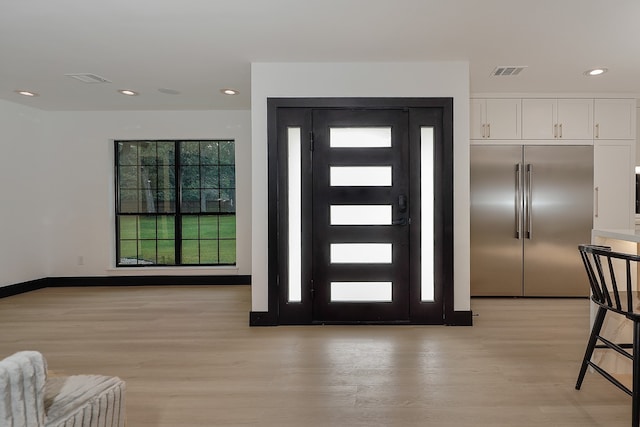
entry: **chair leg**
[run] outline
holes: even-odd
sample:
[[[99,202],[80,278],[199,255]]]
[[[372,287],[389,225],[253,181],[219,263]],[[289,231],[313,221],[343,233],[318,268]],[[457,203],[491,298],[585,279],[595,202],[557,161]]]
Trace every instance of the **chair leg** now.
[[[591,359],[593,353],[597,342],[597,337],[601,330],[607,310],[605,308],[599,307],[594,322],[591,333],[585,353],[579,374],[575,388],[579,390],[581,386],[588,367],[588,363]]]
[[[640,321],[634,321],[633,344],[633,357],[632,398],[632,427],[640,427]]]

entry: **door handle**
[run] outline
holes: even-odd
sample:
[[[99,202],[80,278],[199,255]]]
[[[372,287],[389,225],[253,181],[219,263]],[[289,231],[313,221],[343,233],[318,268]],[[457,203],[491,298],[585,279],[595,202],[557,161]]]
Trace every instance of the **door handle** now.
[[[522,227],[522,205],[523,201],[522,192],[523,191],[522,184],[522,173],[521,164],[517,163],[515,170],[515,175],[516,207],[515,211],[516,217],[516,226],[515,235],[517,239],[521,239]]]
[[[408,222],[406,218],[404,217],[401,218],[397,220],[393,221],[392,220],[392,225],[397,225],[402,226],[407,225]]]
[[[402,194],[398,196],[398,211],[400,214],[405,214],[407,211],[407,196],[403,194]],[[392,225],[400,225],[402,226],[407,225],[407,220],[406,216],[402,215],[401,216],[401,218],[392,222]]]
[[[527,163],[526,170],[526,178],[525,193],[526,219],[526,231],[525,235],[527,239],[532,239],[532,184],[532,165]]]
[[[406,213],[407,209],[407,199],[406,195],[402,194],[398,196],[398,208],[400,213]]]

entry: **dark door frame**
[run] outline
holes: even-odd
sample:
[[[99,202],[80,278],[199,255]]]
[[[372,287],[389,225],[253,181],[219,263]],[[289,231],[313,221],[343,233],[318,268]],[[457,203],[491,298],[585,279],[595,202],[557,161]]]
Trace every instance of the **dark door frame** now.
[[[411,324],[422,324],[472,325],[471,311],[454,311],[453,255],[453,98],[267,98],[268,137],[268,312],[250,312],[250,325],[312,324],[312,311],[305,301],[294,304],[287,304],[284,298],[287,289],[286,276],[287,267],[286,224],[287,215],[286,172],[287,153],[277,142],[286,140],[277,125],[284,117],[289,126],[299,127],[302,135],[310,135],[311,109],[329,108],[334,109],[418,109],[423,108],[438,109],[443,130],[436,137],[435,180],[435,250],[443,255],[436,260],[435,279],[441,290],[442,318],[435,319],[423,318],[411,318]],[[302,177],[311,168],[305,168],[304,163],[311,160],[303,156]],[[303,229],[303,239],[310,238]],[[302,253],[303,259],[311,254]],[[303,215],[311,213],[303,211]]]

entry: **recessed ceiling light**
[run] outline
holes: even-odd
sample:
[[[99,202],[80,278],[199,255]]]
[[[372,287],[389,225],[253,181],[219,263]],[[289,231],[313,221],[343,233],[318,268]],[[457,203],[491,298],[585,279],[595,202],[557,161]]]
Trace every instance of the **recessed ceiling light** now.
[[[584,72],[585,75],[590,76],[595,76],[600,75],[608,71],[606,68],[593,68],[595,69],[591,69]]]
[[[15,92],[21,95],[29,97],[34,97],[39,96],[37,93],[29,91],[23,90],[16,90]]]
[[[230,96],[239,94],[239,91],[234,89],[228,88],[224,89],[221,89],[220,92],[226,95],[230,95]]]
[[[124,95],[131,96],[135,96],[140,95],[136,92],[131,90],[122,89],[124,90],[118,90],[118,92]]]

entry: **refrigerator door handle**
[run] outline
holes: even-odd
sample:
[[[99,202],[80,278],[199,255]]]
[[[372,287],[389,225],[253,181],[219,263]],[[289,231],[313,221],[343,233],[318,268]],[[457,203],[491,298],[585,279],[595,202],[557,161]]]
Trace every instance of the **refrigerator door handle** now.
[[[515,185],[516,201],[515,199],[516,207],[515,211],[516,219],[515,223],[516,227],[515,233],[516,239],[522,239],[522,227],[523,215],[522,209],[523,199],[522,176],[522,165],[517,162],[515,170]]]
[[[526,229],[525,236],[528,240],[532,238],[532,186],[532,165],[527,163],[526,167],[525,198]]]

